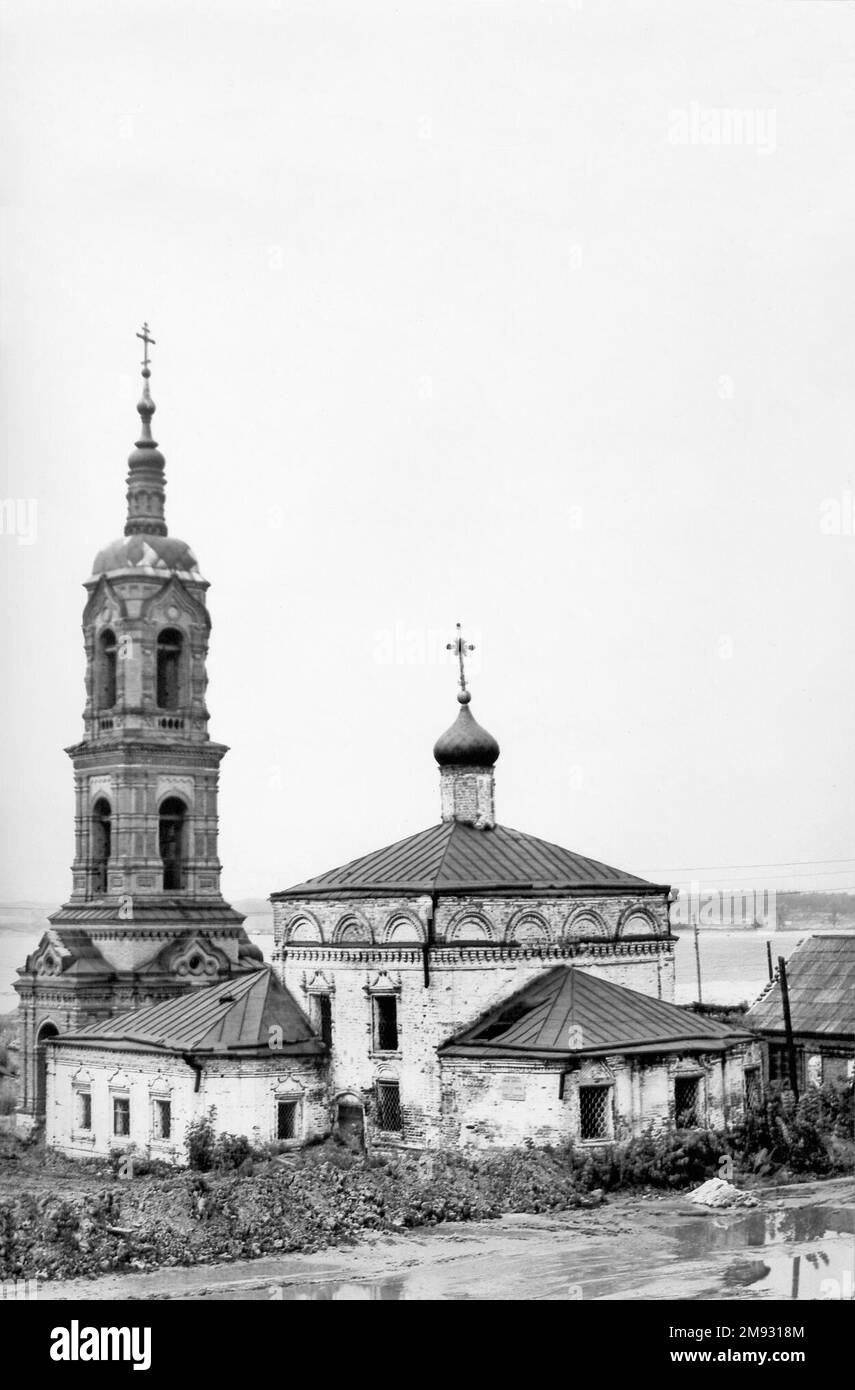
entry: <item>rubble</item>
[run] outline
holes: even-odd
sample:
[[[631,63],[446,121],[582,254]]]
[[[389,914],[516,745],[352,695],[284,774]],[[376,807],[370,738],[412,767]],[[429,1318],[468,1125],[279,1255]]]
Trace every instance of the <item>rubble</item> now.
[[[720,1178],[711,1178],[686,1196],[688,1200],[696,1204],[713,1208],[754,1207],[758,1205],[757,1199],[750,1193],[740,1190],[730,1183]]]

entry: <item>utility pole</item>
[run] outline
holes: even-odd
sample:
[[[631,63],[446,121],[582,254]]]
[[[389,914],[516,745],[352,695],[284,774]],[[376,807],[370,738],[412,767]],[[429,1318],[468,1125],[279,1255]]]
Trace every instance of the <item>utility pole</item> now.
[[[697,915],[694,922],[694,939],[696,962],[697,988],[698,1004],[702,1003],[702,993],[701,970],[699,943],[699,927]]]
[[[778,960],[778,969],[781,992],[790,1084],[796,1103],[799,1097],[796,1055],[792,1026],[785,957],[781,956]]]
[[[768,975],[770,981],[772,981],[774,977],[773,962],[772,957],[771,942],[767,939],[766,944]]]

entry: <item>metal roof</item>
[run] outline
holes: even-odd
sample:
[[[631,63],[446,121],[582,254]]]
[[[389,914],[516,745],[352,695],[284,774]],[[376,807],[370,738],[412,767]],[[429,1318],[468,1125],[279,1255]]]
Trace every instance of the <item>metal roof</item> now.
[[[268,967],[210,986],[202,986],[175,998],[100,1021],[72,1033],[63,1033],[58,1042],[98,1043],[121,1049],[216,1053],[260,1051],[270,1055],[271,1045],[271,1027],[281,1027],[281,1044],[274,1049],[287,1055],[298,1053],[321,1053],[326,1050],[292,997]]]
[[[788,959],[786,968],[793,1033],[840,1036],[852,1039],[855,1034],[855,934],[823,934],[813,935],[799,944]],[[745,1014],[745,1024],[760,1031],[784,1033],[783,1009],[779,982],[776,978]]]
[[[328,895],[347,890],[398,891],[418,893],[513,890],[558,890],[622,889],[667,892],[666,885],[659,885],[522,832],[498,825],[482,830],[454,821],[446,821],[273,895],[271,899]]]
[[[439,1049],[442,1056],[512,1056],[567,1057],[614,1053],[721,1051],[750,1037],[711,1018],[643,994],[571,966],[557,966],[517,992]]]

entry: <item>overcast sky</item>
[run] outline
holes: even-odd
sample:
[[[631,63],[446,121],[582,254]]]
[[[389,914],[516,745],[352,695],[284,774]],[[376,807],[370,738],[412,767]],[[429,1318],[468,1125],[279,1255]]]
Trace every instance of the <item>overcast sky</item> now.
[[[6,0],[2,7],[3,167],[0,496],[37,504],[35,536],[0,534],[3,764],[1,895],[59,902],[71,891],[72,768],[62,749],[81,737],[84,669],[80,618],[94,553],[123,531],[126,458],[137,432],[139,323],[152,323],[155,433],[167,458],[169,532],[190,541],[211,586],[210,733],[230,746],[221,781],[221,852],[228,895],[265,894],[436,822],[440,795],[431,744],[456,715],[454,667],[440,658],[459,618],[477,643],[472,712],[499,739],[498,819],[646,876],[855,888],[855,482],[853,478],[855,6],[832,4],[377,3]]]

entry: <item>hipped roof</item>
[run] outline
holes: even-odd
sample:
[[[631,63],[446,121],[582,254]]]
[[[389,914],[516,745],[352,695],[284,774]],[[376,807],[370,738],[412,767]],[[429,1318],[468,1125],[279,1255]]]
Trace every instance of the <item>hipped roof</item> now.
[[[482,893],[507,889],[517,892],[559,890],[626,890],[634,892],[668,892],[667,886],[653,884],[639,877],[528,834],[499,825],[484,830],[455,821],[446,821],[271,896],[273,900],[313,896],[330,896],[347,891]]]
[[[267,966],[246,975],[241,975],[217,985],[198,987],[179,997],[92,1024],[73,1033],[62,1033],[59,1043],[103,1044],[118,1049],[218,1054],[262,1052],[266,1055],[321,1054],[327,1050],[294,1000]],[[281,1036],[270,1032],[281,1027]]]
[[[557,966],[523,988],[440,1048],[440,1055],[451,1057],[514,1057],[567,1058],[615,1053],[632,1054],[645,1053],[722,1051],[750,1037],[711,1018],[635,991],[571,966]]]

